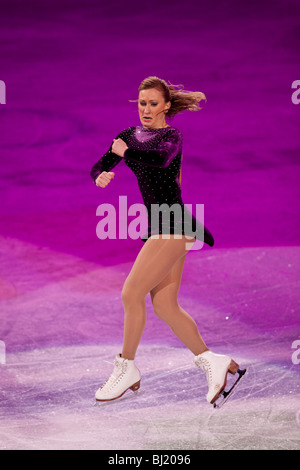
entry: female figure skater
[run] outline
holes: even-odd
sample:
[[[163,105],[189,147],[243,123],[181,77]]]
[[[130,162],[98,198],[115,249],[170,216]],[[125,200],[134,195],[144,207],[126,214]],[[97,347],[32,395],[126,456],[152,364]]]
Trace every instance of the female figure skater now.
[[[150,293],[154,311],[157,316],[167,323],[174,333],[193,354],[195,365],[205,371],[207,377],[209,390],[206,398],[210,403],[214,403],[226,386],[227,372],[234,374],[238,369],[238,365],[228,356],[213,353],[204,342],[192,317],[179,305],[177,297],[180,286],[185,257],[188,251],[187,246],[191,246],[199,236],[192,231],[192,224],[174,218],[166,225],[160,221],[155,223],[151,213],[151,205],[165,203],[169,206],[176,203],[184,210],[184,205],[181,198],[180,179],[181,174],[182,138],[181,132],[176,128],[167,124],[165,120],[184,110],[199,110],[198,104],[206,96],[200,92],[182,92],[158,77],[152,76],[143,80],[139,88],[138,105],[139,116],[142,126],[130,127],[124,130],[114,140],[108,151],[92,168],[91,176],[98,187],[105,188],[115,176],[112,170],[123,158],[126,164],[136,175],[145,205],[148,210],[148,234],[141,239],[144,243],[124,284],[121,295],[124,311],[124,336],[122,353],[116,356],[113,371],[108,380],[97,391],[95,397],[97,401],[110,401],[121,397],[128,389],[137,390],[140,386],[140,372],[134,362],[136,353],[146,322],[145,296]],[[213,247],[214,240],[208,229],[202,225],[202,229],[195,233],[202,235],[202,241]],[[190,219],[197,227],[201,226],[190,213]],[[169,233],[168,238],[161,235]]]

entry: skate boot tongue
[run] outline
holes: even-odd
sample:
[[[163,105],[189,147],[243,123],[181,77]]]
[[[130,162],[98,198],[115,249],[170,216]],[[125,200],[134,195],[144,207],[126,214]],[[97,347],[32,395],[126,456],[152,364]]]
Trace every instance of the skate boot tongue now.
[[[207,381],[210,388],[212,381],[212,371],[211,364],[207,356],[204,352],[203,354],[199,355],[194,358],[194,362],[196,366],[205,372]]]
[[[114,369],[111,375],[112,375],[113,378],[117,378],[123,373],[126,371],[127,363],[128,362],[127,360],[122,358],[120,354],[116,356],[114,363]]]
[[[196,366],[200,368],[207,374],[211,368],[211,358],[210,351],[205,351],[205,352],[199,355],[194,357],[194,362]]]

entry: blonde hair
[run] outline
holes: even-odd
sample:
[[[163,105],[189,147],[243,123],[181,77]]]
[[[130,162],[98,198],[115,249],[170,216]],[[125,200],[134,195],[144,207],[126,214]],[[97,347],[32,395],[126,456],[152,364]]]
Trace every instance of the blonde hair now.
[[[171,102],[171,106],[166,114],[166,118],[171,118],[180,113],[186,110],[193,111],[197,111],[203,109],[199,106],[199,102],[203,100],[207,101],[205,94],[201,92],[183,91],[185,86],[181,85],[175,85],[171,83],[167,84],[166,81],[155,76],[149,76],[142,81],[139,87],[139,92],[143,90],[148,89],[154,88],[160,90],[164,98],[165,102]],[[136,102],[139,100],[128,100],[131,102]]]

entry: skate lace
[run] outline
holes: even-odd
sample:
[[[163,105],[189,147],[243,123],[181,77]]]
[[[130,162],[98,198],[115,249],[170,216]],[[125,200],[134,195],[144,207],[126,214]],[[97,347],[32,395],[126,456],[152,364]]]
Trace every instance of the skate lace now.
[[[206,376],[209,386],[212,384],[212,369],[211,369],[209,361],[203,358],[197,358],[196,364],[205,372]]]
[[[105,389],[110,390],[117,386],[123,377],[126,371],[127,367],[127,362],[126,360],[121,362],[116,361],[114,365],[114,369],[113,372],[108,379],[100,388],[102,391],[105,387]]]

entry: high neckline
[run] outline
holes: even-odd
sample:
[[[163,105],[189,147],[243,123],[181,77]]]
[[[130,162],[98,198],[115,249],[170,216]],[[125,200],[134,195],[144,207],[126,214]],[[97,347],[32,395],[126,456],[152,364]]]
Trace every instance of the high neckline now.
[[[169,126],[158,128],[149,128],[142,126],[136,126],[144,130],[156,130],[154,131],[165,129],[172,127],[168,125]]]

